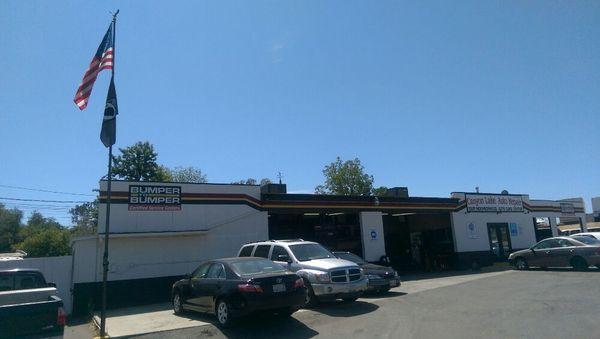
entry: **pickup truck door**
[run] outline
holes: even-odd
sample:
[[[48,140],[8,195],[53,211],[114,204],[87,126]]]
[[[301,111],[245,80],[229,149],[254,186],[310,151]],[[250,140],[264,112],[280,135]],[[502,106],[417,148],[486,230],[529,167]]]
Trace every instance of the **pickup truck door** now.
[[[290,254],[285,248],[281,246],[275,245],[272,250],[270,258],[274,262],[293,272],[295,272],[301,269],[300,265],[287,261],[282,261],[281,255],[282,256],[287,256],[291,262],[291,258],[292,258]]]

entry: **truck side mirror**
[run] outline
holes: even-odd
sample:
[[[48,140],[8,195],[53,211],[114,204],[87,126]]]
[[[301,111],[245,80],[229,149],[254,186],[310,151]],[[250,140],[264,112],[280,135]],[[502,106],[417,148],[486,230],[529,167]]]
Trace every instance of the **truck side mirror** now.
[[[278,255],[278,261],[287,262],[289,264],[293,263],[292,262],[291,258],[287,255]]]

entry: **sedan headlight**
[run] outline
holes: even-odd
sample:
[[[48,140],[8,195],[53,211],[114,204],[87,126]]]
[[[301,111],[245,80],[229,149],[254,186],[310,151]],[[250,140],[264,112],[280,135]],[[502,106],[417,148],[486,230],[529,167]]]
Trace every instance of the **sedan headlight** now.
[[[319,274],[315,274],[315,277],[318,282],[320,282],[325,283],[330,282],[330,277],[328,273],[317,273]]]

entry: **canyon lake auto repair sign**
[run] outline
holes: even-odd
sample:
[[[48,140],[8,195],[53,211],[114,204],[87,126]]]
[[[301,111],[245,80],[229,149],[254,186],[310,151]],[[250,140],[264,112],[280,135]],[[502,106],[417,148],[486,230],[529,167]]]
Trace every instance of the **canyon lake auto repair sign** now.
[[[474,194],[466,194],[467,210],[469,212],[524,212],[522,197],[519,195],[496,195]]]
[[[131,211],[177,211],[181,210],[181,187],[179,186],[129,185],[129,202],[128,209]]]

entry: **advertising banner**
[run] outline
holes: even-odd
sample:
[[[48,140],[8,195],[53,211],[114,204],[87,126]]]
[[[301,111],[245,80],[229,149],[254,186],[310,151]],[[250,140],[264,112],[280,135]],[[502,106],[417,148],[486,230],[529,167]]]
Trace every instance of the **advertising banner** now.
[[[129,201],[128,210],[133,211],[177,211],[181,210],[181,186],[167,186],[145,185],[129,185]]]
[[[467,212],[524,212],[522,197],[519,195],[497,195],[475,194],[466,194],[465,196],[467,204]]]

